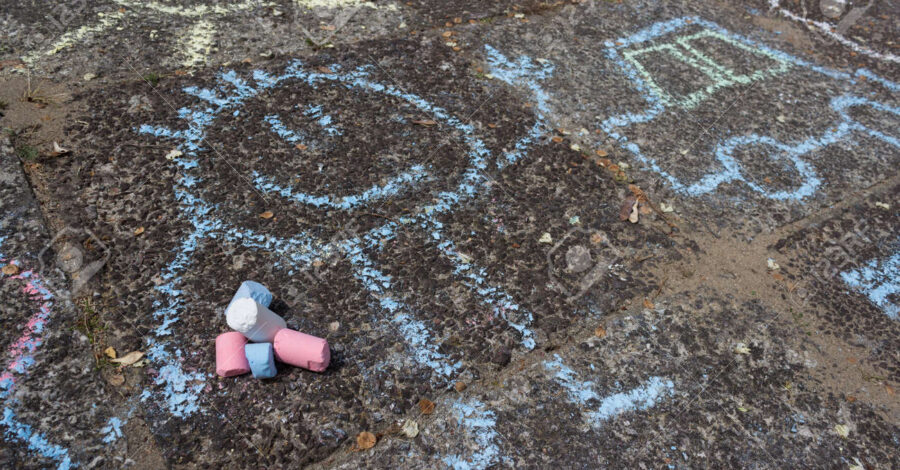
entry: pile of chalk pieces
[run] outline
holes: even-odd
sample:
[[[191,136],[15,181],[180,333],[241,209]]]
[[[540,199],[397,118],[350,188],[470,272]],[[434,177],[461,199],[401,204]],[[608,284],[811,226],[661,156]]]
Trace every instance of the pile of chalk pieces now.
[[[277,373],[275,360],[295,366],[318,372],[324,371],[328,367],[330,360],[330,352],[327,340],[286,328],[286,321],[277,314],[268,309],[273,299],[272,294],[262,285],[253,281],[244,281],[225,310],[227,324],[235,331],[219,335],[216,339],[216,373],[224,378],[252,372],[253,377],[260,379],[274,377]]]

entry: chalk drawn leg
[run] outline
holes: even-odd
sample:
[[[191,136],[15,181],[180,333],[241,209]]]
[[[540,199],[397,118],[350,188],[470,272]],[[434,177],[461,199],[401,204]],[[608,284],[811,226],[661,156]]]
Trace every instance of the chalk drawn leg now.
[[[582,409],[590,408],[585,418],[592,428],[600,428],[603,423],[624,413],[648,409],[654,406],[662,399],[674,393],[674,385],[671,380],[660,377],[651,377],[640,386],[631,390],[602,397],[594,391],[594,382],[578,380],[577,373],[564,364],[559,356],[555,355],[553,361],[547,361],[543,364],[548,371],[553,373],[557,383],[565,389],[570,402]]]
[[[485,469],[509,459],[502,457],[497,441],[501,438],[495,429],[496,423],[496,414],[483,403],[474,399],[468,402],[457,402],[452,405],[452,412],[461,428],[473,439],[478,450],[467,456],[457,455],[446,456],[442,459],[443,463],[455,470]]]
[[[410,313],[412,309],[393,296],[390,292],[392,281],[392,277],[380,271],[364,252],[362,244],[357,240],[348,240],[343,246],[355,271],[354,275],[372,295],[378,299],[380,307],[390,315],[390,320],[398,329],[407,343],[417,362],[431,369],[444,378],[449,378],[455,375],[462,366],[461,362],[452,363],[448,357],[439,351],[430,331],[425,323],[417,319]]]

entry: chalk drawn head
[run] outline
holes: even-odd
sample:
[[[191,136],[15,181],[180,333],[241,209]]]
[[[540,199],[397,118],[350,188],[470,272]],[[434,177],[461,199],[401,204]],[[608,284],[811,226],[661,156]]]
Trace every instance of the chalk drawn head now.
[[[52,272],[61,272],[70,280],[67,289],[56,293],[59,298],[73,298],[83,294],[89,282],[105,265],[111,255],[107,246],[91,230],[67,227],[57,233],[49,243],[43,247],[38,256],[40,271],[46,275]]]
[[[609,237],[603,231],[594,231],[575,226],[567,232],[547,253],[548,272],[551,283],[551,288],[565,296],[567,302],[574,302],[584,295],[595,285],[603,280],[624,258],[623,253],[610,243]]]

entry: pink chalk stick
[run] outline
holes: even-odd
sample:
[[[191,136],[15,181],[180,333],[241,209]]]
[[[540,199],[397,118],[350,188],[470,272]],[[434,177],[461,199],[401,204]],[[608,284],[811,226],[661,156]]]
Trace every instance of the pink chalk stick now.
[[[278,331],[274,338],[274,350],[276,359],[288,364],[318,372],[324,371],[330,363],[330,351],[327,340],[289,329],[285,328]]]
[[[247,342],[246,336],[239,332],[228,332],[219,335],[216,339],[216,372],[219,376],[228,377],[240,375],[248,373],[251,369],[245,354],[244,347]]]

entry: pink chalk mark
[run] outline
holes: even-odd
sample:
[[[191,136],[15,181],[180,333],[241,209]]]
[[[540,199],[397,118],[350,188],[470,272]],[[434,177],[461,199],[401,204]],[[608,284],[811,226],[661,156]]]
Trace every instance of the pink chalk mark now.
[[[33,354],[42,343],[41,333],[51,313],[52,301],[52,295],[48,289],[43,286],[43,280],[32,271],[28,270],[15,275],[4,276],[4,279],[13,279],[27,281],[21,291],[38,304],[37,310],[25,324],[22,335],[9,346],[8,355],[13,358],[0,377],[0,394],[7,396],[11,393],[16,381],[14,373],[24,373],[26,368],[33,364]],[[17,260],[11,260],[9,264],[21,265]],[[0,264],[8,262],[4,259],[0,259]]]

